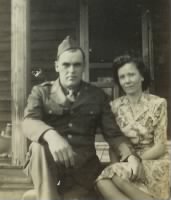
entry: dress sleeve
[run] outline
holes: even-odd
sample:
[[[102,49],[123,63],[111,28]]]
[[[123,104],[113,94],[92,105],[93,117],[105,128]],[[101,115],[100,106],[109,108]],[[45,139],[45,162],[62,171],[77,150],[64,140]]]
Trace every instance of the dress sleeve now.
[[[154,143],[164,143],[164,145],[167,141],[167,120],[168,122],[167,115],[167,103],[165,99],[163,99],[161,103],[157,107],[154,113],[154,117],[156,121],[156,126],[154,132]]]

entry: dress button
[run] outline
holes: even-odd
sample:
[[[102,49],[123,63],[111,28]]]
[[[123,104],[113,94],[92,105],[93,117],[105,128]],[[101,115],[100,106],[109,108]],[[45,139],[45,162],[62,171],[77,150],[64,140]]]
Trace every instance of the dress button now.
[[[73,137],[71,136],[73,135],[69,134],[67,135],[68,139],[71,139]]]
[[[71,128],[73,125],[72,123],[69,123],[68,126],[69,127]]]

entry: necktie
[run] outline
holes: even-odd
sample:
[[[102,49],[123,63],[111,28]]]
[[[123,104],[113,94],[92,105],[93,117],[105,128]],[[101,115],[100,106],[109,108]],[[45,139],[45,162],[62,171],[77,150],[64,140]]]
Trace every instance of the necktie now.
[[[75,102],[76,96],[75,98],[74,91],[72,90],[68,90],[67,99],[71,102]]]

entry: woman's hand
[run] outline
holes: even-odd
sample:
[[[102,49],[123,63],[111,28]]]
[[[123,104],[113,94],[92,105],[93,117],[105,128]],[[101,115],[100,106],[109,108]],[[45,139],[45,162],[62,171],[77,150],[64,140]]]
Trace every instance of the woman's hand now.
[[[130,179],[132,180],[136,180],[144,178],[144,171],[142,163],[139,158],[133,155],[130,155],[128,158],[128,162],[131,169],[132,169],[132,173]]]
[[[126,162],[122,162],[120,163],[116,163],[111,166],[112,170],[116,173],[115,174],[123,179],[125,179],[129,180],[131,178],[132,174],[132,170],[129,165],[130,164]]]

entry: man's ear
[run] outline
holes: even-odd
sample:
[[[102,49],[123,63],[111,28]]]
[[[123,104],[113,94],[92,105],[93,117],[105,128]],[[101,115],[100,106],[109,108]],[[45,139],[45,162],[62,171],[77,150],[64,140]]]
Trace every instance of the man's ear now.
[[[86,65],[84,61],[83,66],[83,72],[85,72]]]
[[[58,61],[55,61],[55,71],[58,72]]]

